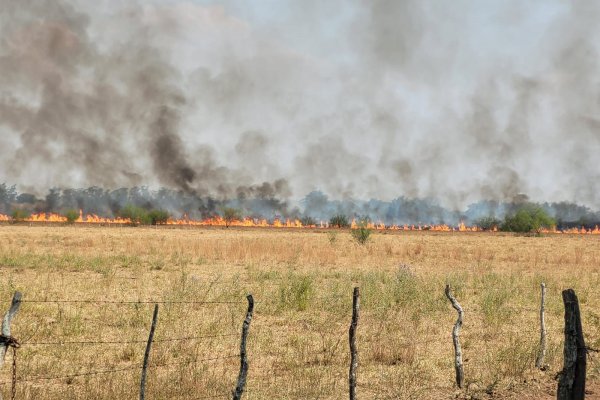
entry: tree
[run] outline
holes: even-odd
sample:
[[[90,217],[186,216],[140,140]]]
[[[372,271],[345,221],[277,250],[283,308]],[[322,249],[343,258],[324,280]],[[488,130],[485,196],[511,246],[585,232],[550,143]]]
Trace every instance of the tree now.
[[[65,211],[64,215],[66,218],[68,223],[72,224],[73,223],[79,218],[79,213],[78,211],[73,209],[68,209],[70,210]]]
[[[148,218],[151,224],[154,225],[162,225],[166,224],[170,216],[168,212],[163,210],[153,209],[148,214]]]
[[[0,184],[0,213],[8,213],[10,206],[15,200],[17,196],[16,187],[15,185],[9,186],[4,183]]]
[[[345,228],[349,227],[350,225],[349,220],[348,222],[348,217],[342,214],[339,214],[332,217],[331,218],[329,222],[330,227]]]
[[[241,210],[231,207],[222,207],[221,212],[222,212],[222,216],[225,222],[226,227],[228,228],[232,223],[233,222],[241,219]]]
[[[26,210],[17,208],[12,212],[12,216],[13,222],[21,222],[28,218],[31,214]]]
[[[501,228],[504,231],[525,233],[530,232],[535,232],[539,233],[542,229],[552,229],[556,224],[555,220],[540,206],[533,204],[528,204],[518,209],[515,214],[506,216]]]
[[[498,219],[494,217],[490,216],[486,217],[484,217],[479,219],[475,221],[475,225],[483,230],[492,230],[501,226],[502,222]]]
[[[300,219],[301,224],[305,227],[315,226],[317,224],[315,219],[309,216],[305,216]]]
[[[143,208],[128,204],[120,210],[119,214],[122,218],[129,219],[132,225],[136,226],[142,224],[148,225],[151,221],[148,212]]]

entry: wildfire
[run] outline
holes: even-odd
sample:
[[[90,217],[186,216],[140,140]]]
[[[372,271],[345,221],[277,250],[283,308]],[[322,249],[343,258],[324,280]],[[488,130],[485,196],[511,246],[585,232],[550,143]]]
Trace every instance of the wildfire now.
[[[248,217],[229,221],[220,216],[200,220],[190,219],[186,215],[178,219],[169,218],[164,225],[179,226],[216,226],[288,228],[330,228],[329,224],[322,221],[313,225],[304,226],[299,219],[286,219],[276,218],[271,222],[265,219],[252,218]],[[386,225],[381,222],[368,222],[362,225],[353,219],[350,224],[350,229],[356,229],[363,226],[369,229],[381,231],[385,230],[398,231],[423,231],[446,232],[479,232],[483,230],[477,226],[468,226],[461,221],[457,227],[444,224],[436,225]],[[80,210],[79,216],[70,222],[81,224],[127,225],[132,223],[132,219],[119,217],[113,218],[100,217],[94,214],[85,214]],[[34,213],[20,221],[35,223],[69,223],[68,217],[55,213]],[[542,233],[557,234],[585,234],[600,235],[600,227],[596,226],[592,229],[586,229],[584,226],[559,230],[555,228],[542,230]],[[0,214],[0,222],[12,222],[14,219],[8,215]],[[491,230],[496,233],[497,228]]]

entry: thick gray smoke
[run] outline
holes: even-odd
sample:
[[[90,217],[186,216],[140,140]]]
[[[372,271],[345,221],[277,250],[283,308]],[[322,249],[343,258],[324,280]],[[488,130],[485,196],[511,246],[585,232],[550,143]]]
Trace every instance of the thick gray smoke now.
[[[447,207],[461,209],[480,198],[508,202],[524,192],[534,201],[574,201],[599,208],[600,148],[600,6],[591,1],[430,1],[406,0],[271,2],[235,0],[189,2],[160,0],[141,3],[70,1],[0,0],[0,180],[20,184],[22,190],[41,192],[51,187],[160,185],[190,193],[226,198],[260,196],[297,199],[316,189],[333,198],[391,199],[400,196],[437,198]]]

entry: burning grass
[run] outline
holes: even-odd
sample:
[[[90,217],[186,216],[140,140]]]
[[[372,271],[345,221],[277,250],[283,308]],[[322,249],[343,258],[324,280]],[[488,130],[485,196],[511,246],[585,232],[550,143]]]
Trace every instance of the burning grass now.
[[[348,362],[347,331],[351,313],[352,286],[361,286],[362,313],[357,335],[360,357],[358,393],[364,398],[454,398],[451,329],[456,315],[443,295],[444,284],[450,283],[466,314],[462,335],[466,380],[471,392],[485,398],[491,392],[515,398],[554,385],[553,376],[561,368],[562,308],[560,289],[573,286],[580,298],[587,343],[592,347],[600,346],[600,317],[593,306],[600,301],[600,249],[597,235],[553,235],[545,237],[521,237],[503,234],[414,232],[374,233],[365,246],[356,243],[348,231],[338,231],[334,238],[324,230],[286,230],[109,228],[1,226],[0,231],[0,297],[7,307],[14,290],[22,290],[26,299],[69,299],[195,301],[236,301],[236,304],[187,305],[179,304],[161,305],[149,376],[148,398],[192,398],[228,394],[233,387],[239,364],[238,358],[221,358],[237,353],[246,292],[253,293],[257,302],[250,334],[248,399],[335,399],[345,397]],[[152,311],[151,305],[24,303],[14,323],[13,334],[23,342],[84,341],[143,341],[139,343],[104,345],[25,345],[19,350],[19,376],[30,381],[18,384],[18,397],[42,399],[110,399],[135,397],[140,373],[137,369],[102,375],[40,380],[34,377],[60,377],[89,371],[135,367],[141,363]],[[538,339],[537,322],[539,282],[548,284],[547,324],[549,333],[548,372],[533,370]],[[591,360],[588,377],[593,382],[598,381],[598,362]],[[168,342],[160,339],[199,336],[205,339]],[[0,381],[10,381],[10,368],[4,367]]]

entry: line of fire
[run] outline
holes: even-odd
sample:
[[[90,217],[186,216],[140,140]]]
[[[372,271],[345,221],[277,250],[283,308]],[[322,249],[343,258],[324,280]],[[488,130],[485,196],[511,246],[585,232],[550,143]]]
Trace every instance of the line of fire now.
[[[326,229],[333,228],[327,221],[321,221],[312,225],[303,225],[299,219],[282,219],[276,218],[272,220],[252,218],[248,217],[229,221],[220,216],[216,216],[200,220],[191,219],[184,216],[178,219],[169,218],[166,222],[157,225],[182,226],[248,227],[267,228],[315,228]],[[384,231],[423,231],[446,232],[479,232],[485,231],[476,225],[468,226],[461,222],[456,226],[443,224],[437,225],[387,225],[381,222],[366,222],[365,228]],[[57,213],[35,213],[18,221],[8,215],[0,214],[0,222],[56,223],[68,223],[68,217]],[[132,219],[119,217],[113,218],[100,217],[94,214],[84,214],[81,209],[79,217],[72,222],[78,224],[123,225],[133,225]],[[600,227],[589,228],[583,227],[544,229],[540,233],[573,234],[590,234],[595,235],[600,234]],[[361,225],[354,219],[350,223],[349,229],[355,229]],[[499,230],[495,227],[486,231],[496,232]]]

